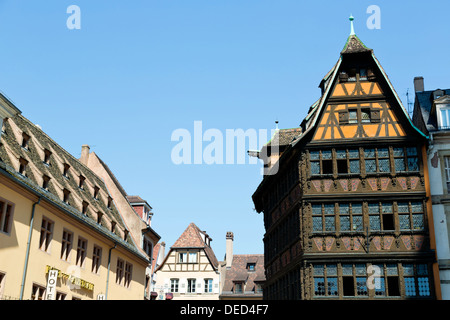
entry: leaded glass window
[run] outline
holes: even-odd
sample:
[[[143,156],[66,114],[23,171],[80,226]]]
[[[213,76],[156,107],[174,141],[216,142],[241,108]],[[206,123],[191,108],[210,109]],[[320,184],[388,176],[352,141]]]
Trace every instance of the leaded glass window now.
[[[312,205],[313,223],[313,231],[319,232],[322,231],[335,231],[335,221],[334,204],[324,204],[323,206],[319,204]]]
[[[356,278],[357,294],[359,296],[367,296],[368,292],[367,287],[367,278],[365,277],[358,277]]]
[[[406,172],[404,171],[414,172],[419,171],[419,161],[417,148],[413,147],[409,147],[405,148],[401,147],[397,147],[393,149],[394,160],[394,164],[396,172]]]
[[[340,226],[340,230],[343,231],[351,231],[350,216],[349,204],[339,204],[339,212]]]
[[[329,296],[337,296],[338,294],[338,286],[337,277],[327,277],[327,285],[328,289],[327,291]]]
[[[416,296],[416,292],[415,283],[414,277],[406,277],[404,278],[405,288],[405,295],[409,297],[414,296]]]
[[[368,204],[369,212],[369,219],[370,229],[373,230],[381,230],[381,223],[379,211],[379,204],[377,203],[370,203]]]
[[[373,173],[377,172],[376,161],[375,149],[365,149],[364,152],[365,165],[366,173]]]
[[[369,123],[371,122],[370,113],[370,109],[361,109],[361,122],[364,123]]]
[[[405,295],[409,297],[417,297],[415,296],[424,297],[431,297],[430,280],[428,274],[428,266],[425,264],[411,265],[413,264],[404,264],[403,267],[404,280],[405,290]]]
[[[349,158],[349,163],[350,173],[360,173],[360,162],[359,157],[360,159],[359,150],[357,149],[350,149],[348,150]]]
[[[339,294],[338,289],[337,266],[336,264],[322,265],[324,264],[313,264],[314,286],[314,296],[336,296]]]
[[[419,166],[418,159],[417,148],[413,147],[409,147],[411,148],[407,148],[407,155],[408,171],[419,171]]]
[[[390,172],[389,153],[389,152],[388,148],[379,148],[378,151],[378,156],[379,172]]]
[[[322,277],[315,277],[314,280],[314,295],[317,296],[325,296],[325,279]]]

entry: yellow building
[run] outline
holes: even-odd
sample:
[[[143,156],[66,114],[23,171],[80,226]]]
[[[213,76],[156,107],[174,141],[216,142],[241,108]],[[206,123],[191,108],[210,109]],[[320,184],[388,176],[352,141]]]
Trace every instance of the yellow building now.
[[[146,279],[146,269],[150,262],[134,240],[102,178],[70,154],[49,137],[37,126],[24,117],[4,96],[0,94],[0,113],[2,124],[0,151],[0,299],[127,299],[138,300],[143,299]]]

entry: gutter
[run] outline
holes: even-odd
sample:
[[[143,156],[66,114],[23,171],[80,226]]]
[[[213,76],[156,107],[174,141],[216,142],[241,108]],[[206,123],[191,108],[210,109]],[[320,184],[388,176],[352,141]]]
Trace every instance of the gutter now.
[[[24,288],[24,287],[28,265],[28,264],[30,249],[34,220],[35,212],[36,205],[40,204],[41,200],[41,196],[40,195],[38,201],[33,204],[32,208],[30,224],[27,246],[26,251],[25,261],[22,279],[20,293],[20,300],[23,300]]]
[[[107,280],[106,284],[105,299],[106,301],[108,297],[109,279],[110,273],[111,255],[112,250],[116,248],[117,244],[117,242],[115,242],[114,245],[114,247],[112,247],[109,249],[108,262]]]
[[[108,230],[98,226],[95,222],[87,218],[82,217],[80,213],[75,213],[68,207],[57,201],[48,195],[43,194],[36,189],[31,186],[24,181],[17,178],[13,173],[8,170],[8,166],[0,161],[0,169],[0,174],[4,175],[25,188],[40,198],[43,198],[57,208],[84,225],[98,232],[113,242],[120,245],[129,252],[149,264],[149,259],[135,249],[134,250],[133,246],[127,243]]]

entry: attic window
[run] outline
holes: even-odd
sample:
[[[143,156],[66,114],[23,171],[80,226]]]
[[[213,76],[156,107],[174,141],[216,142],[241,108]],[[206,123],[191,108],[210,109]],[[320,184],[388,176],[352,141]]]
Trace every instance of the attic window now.
[[[87,209],[89,205],[86,201],[83,201],[82,206],[82,212],[85,216],[87,213]]]
[[[63,174],[64,177],[68,178],[68,174],[70,167],[70,165],[66,163],[64,163]]]
[[[103,215],[103,213],[101,212],[97,212],[97,223],[100,224],[101,224],[102,219]]]
[[[124,230],[124,239],[126,242],[128,237],[129,231],[128,230]]]
[[[84,176],[80,175],[79,178],[79,187],[80,189],[84,189],[84,183],[86,178]]]
[[[95,186],[94,187],[94,196],[93,194],[94,199],[96,199],[97,201],[99,192],[99,187]]]
[[[45,149],[44,152],[44,164],[49,165],[50,165],[50,159],[52,152],[47,149]]]
[[[26,168],[28,164],[28,161],[23,158],[20,158],[19,161],[19,170],[18,172],[22,175],[26,176]]]
[[[48,190],[49,180],[50,182],[50,177],[46,175],[43,175],[43,182],[42,187],[44,190]]]
[[[63,203],[64,201],[67,205],[69,202],[70,191],[66,189],[63,189]]]
[[[29,144],[30,136],[24,132],[22,134],[22,148],[29,150]]]
[[[357,78],[356,77],[356,69],[351,69],[348,73],[348,82],[356,82]]]
[[[112,221],[111,224],[111,232],[115,233],[113,232],[115,232],[116,222]]]
[[[112,201],[113,199],[112,198],[108,196],[107,208],[110,209],[111,209],[112,205]]]
[[[367,76],[367,70],[365,69],[360,69],[359,78],[360,82],[362,79],[362,81],[366,81],[368,79]]]
[[[254,263],[247,263],[246,269],[250,272],[256,271],[255,270],[256,264]]]

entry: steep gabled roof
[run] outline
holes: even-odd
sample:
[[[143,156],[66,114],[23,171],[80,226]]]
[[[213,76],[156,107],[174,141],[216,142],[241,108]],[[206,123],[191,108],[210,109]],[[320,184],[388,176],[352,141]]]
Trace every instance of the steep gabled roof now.
[[[212,241],[206,233],[206,232],[200,230],[194,223],[190,223],[189,225],[177,240],[171,248],[165,259],[170,255],[172,251],[179,249],[185,249],[192,248],[203,249],[211,264],[216,271],[218,269],[219,263],[210,245],[205,242],[204,238],[208,238],[211,242]],[[164,264],[165,261],[157,268],[160,269]]]

